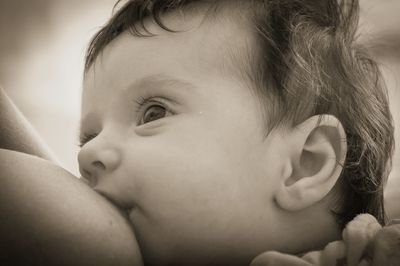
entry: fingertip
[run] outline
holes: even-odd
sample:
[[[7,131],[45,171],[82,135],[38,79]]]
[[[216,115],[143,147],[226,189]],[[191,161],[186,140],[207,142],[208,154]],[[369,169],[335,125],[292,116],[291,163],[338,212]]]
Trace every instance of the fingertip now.
[[[258,266],[273,265],[272,263],[271,265],[274,255],[273,253],[277,252],[275,251],[267,251],[269,252],[265,252],[259,255],[251,261],[250,266]]]
[[[336,266],[338,260],[342,260],[346,258],[346,247],[344,243],[344,241],[335,241],[330,243],[326,246],[322,252],[321,257],[321,265],[328,266]]]
[[[285,265],[296,266],[311,266],[313,265],[303,259],[293,255],[281,253],[276,251],[267,251],[269,252],[265,252],[258,256],[251,262],[250,266],[281,266]],[[320,265],[318,264],[314,264],[315,265]]]

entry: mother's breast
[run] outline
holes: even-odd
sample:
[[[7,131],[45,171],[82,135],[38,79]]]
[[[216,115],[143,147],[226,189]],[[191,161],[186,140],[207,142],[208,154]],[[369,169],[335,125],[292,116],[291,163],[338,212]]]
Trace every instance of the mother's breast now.
[[[87,186],[65,170],[45,160],[29,155],[12,151],[0,149],[0,265],[139,265],[143,265],[142,260],[135,236],[128,222],[114,206],[93,191]]]

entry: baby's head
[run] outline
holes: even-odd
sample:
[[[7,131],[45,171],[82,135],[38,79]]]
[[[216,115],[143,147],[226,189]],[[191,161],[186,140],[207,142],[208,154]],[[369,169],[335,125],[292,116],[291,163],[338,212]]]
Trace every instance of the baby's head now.
[[[385,90],[381,85],[379,72],[374,64],[353,41],[357,21],[357,3],[338,3],[334,1],[251,1],[243,0],[211,1],[155,0],[151,1],[130,1],[123,6],[92,40],[87,54],[82,105],[82,148],[79,155],[80,170],[96,190],[128,213],[146,263],[153,264],[219,265],[247,264],[259,253],[270,249],[295,253],[316,248],[340,236],[340,228],[358,213],[369,212],[383,222],[382,190],[388,171],[393,141],[393,130]]]

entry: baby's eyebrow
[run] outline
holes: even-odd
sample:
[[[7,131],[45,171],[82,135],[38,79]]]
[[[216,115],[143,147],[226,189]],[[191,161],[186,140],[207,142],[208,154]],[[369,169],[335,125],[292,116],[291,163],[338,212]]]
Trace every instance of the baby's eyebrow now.
[[[188,89],[190,90],[195,88],[196,86],[192,83],[188,81],[181,78],[178,78],[174,77],[164,74],[153,74],[155,75],[150,75],[142,78],[132,83],[133,84],[128,87],[128,90],[145,90],[157,88],[163,88]]]

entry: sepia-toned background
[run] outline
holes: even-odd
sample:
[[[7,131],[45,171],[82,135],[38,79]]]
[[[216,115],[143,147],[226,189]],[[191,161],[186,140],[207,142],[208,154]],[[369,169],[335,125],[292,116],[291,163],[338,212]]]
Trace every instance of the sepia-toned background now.
[[[90,38],[111,15],[114,0],[0,0],[0,86],[3,87],[59,158],[65,168],[77,175],[78,171],[76,157],[78,150],[78,132],[81,86],[84,52]],[[360,0],[362,9],[360,25],[361,41],[367,44],[381,65],[384,76],[389,89],[391,105],[396,127],[397,151],[394,158],[394,165],[387,188],[386,195],[400,200],[400,133],[400,15],[400,0]]]

